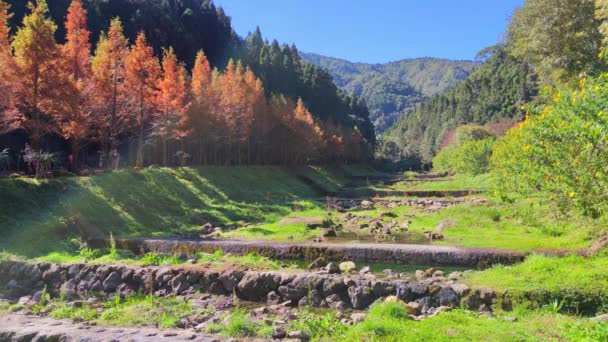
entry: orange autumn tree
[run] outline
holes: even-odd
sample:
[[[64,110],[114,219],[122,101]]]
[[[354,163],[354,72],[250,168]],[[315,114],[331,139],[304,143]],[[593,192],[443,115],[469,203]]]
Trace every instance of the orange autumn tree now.
[[[160,77],[160,66],[158,60],[155,56],[152,47],[147,44],[146,35],[142,32],[138,36],[135,43],[125,61],[126,71],[126,83],[127,91],[134,96],[134,106],[137,114],[136,121],[139,128],[137,152],[136,166],[142,167],[144,162],[144,156],[143,152],[145,131],[145,127],[150,115],[154,109],[153,103],[157,90],[156,86]]]
[[[129,109],[129,97],[125,87],[125,60],[129,52],[128,42],[123,33],[123,27],[119,18],[115,18],[111,22],[107,36],[102,34],[98,42],[92,62],[92,66],[94,77],[94,90],[95,94],[94,101],[96,126],[98,131],[97,136],[102,145],[103,155],[108,157],[110,152],[116,149],[119,143],[118,139],[124,133],[131,130],[133,122]]]
[[[17,107],[22,116],[22,128],[29,134],[33,149],[37,150],[41,148],[42,138],[47,134],[57,130],[56,117],[62,113],[73,110],[70,106],[69,95],[73,90],[63,67],[59,47],[56,42],[54,36],[57,26],[48,16],[48,6],[45,0],[38,0],[34,5],[33,1],[28,3],[29,14],[24,17],[22,27],[17,31],[12,44],[14,50],[19,84],[16,93]]]
[[[19,116],[14,107],[14,96],[16,81],[15,66],[10,43],[9,30],[10,32],[8,20],[13,16],[9,12],[10,6],[2,0],[0,0],[0,132],[11,130],[15,129],[18,125]]]
[[[80,147],[83,142],[92,135],[92,97],[96,95],[91,81],[92,73],[90,59],[91,46],[89,41],[90,33],[87,28],[87,13],[82,4],[82,0],[73,0],[69,8],[65,23],[66,33],[66,43],[62,48],[63,57],[69,77],[75,88],[69,99],[73,105],[73,111],[59,113],[60,132],[64,138],[71,141],[73,160],[73,168],[78,168]]]
[[[207,164],[209,157],[209,150],[211,142],[211,129],[215,124],[212,114],[214,111],[213,106],[216,102],[216,98],[212,83],[213,75],[208,61],[202,49],[197,54],[192,72],[190,87],[191,96],[192,100],[190,105],[179,123],[180,135],[192,144],[190,148],[197,151],[195,154],[198,163]]]
[[[175,136],[177,125],[187,109],[188,92],[187,85],[187,73],[183,64],[180,64],[172,48],[164,49],[162,64],[162,78],[158,85],[158,96],[156,100],[157,114],[155,121],[155,133],[159,136],[162,147],[162,164],[167,166],[168,150],[168,140]]]

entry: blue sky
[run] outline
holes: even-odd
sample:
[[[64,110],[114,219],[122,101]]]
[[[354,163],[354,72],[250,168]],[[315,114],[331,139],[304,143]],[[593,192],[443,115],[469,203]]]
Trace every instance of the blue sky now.
[[[523,4],[523,0],[215,0],[216,5],[222,6],[232,19],[232,25],[242,37],[259,25],[265,38],[271,40],[276,38],[281,43],[295,43],[301,51],[312,52],[359,62],[378,63],[416,57],[436,57],[454,59],[473,59],[476,53],[483,48],[499,42],[507,26],[508,18],[515,8]]]

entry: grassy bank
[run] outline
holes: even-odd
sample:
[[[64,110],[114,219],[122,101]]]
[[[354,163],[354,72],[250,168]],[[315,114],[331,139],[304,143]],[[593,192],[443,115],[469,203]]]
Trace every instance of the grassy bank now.
[[[345,167],[302,167],[296,168],[260,167],[151,168],[140,170],[124,170],[87,177],[71,177],[43,180],[24,178],[0,180],[1,203],[0,208],[0,233],[3,237],[0,248],[8,251],[30,256],[43,254],[62,248],[58,242],[65,241],[70,236],[93,236],[112,232],[117,236],[167,236],[185,234],[199,229],[200,225],[209,222],[215,225],[256,223],[272,224],[295,210],[314,210],[318,207],[324,191],[334,191],[348,181],[352,174],[374,172],[364,167],[349,166]]]

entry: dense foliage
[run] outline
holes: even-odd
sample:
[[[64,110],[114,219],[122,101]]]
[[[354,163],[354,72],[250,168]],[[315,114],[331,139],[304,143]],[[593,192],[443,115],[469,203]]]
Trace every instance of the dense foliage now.
[[[527,0],[522,7],[516,10],[513,16],[508,30],[507,41],[512,55],[533,65],[540,76],[542,83],[552,85],[572,84],[577,82],[581,75],[594,75],[605,66],[605,61],[597,58],[600,51],[602,39],[599,29],[599,20],[594,17],[595,11],[594,0]]]
[[[390,129],[384,135],[380,154],[389,158],[398,159],[407,156],[417,156],[425,163],[430,162],[447,134],[453,129],[465,123],[473,123],[482,124],[498,121],[504,118],[510,118],[517,119],[523,116],[521,105],[532,100],[536,94],[536,78],[534,72],[526,64],[511,56],[504,46],[497,46],[489,50],[483,51],[491,56],[463,82],[442,95],[434,97],[418,106],[412,114],[401,119]]]
[[[301,53],[304,60],[308,62],[328,69],[338,85],[347,93],[363,97],[369,105],[372,119],[377,130],[381,132],[390,126],[404,114],[414,109],[415,105],[434,95],[440,94],[464,80],[476,66],[476,63],[467,61],[453,61],[429,58],[409,59],[383,64],[377,64],[355,63],[340,59],[328,57],[310,53]]]
[[[580,209],[583,214],[593,217],[604,215],[608,209],[608,175],[605,162],[608,158],[608,137],[606,129],[608,125],[608,75],[602,74],[598,79],[582,80],[579,88],[573,91],[553,92],[551,103],[541,107],[532,107],[525,121],[497,142],[492,160],[493,171],[502,196],[507,197],[513,192],[526,193],[542,192],[563,210],[573,207]]]
[[[49,137],[58,136],[71,144],[69,166],[78,169],[82,146],[98,146],[101,151],[99,164],[115,167],[125,159],[140,167],[146,164],[183,165],[191,162],[225,164],[260,163],[298,163],[368,159],[375,145],[375,135],[365,100],[342,94],[324,69],[301,62],[296,48],[263,41],[259,30],[244,40],[233,36],[228,17],[211,3],[203,0],[176,4],[149,2],[130,2],[133,11],[124,13],[142,17],[142,22],[128,16],[126,26],[141,29],[135,38],[127,35],[120,16],[111,20],[107,32],[90,31],[87,18],[104,21],[116,8],[104,2],[75,0],[70,4],[63,31],[58,33],[58,27],[48,13],[61,13],[62,2],[53,2],[52,10],[44,0],[29,3],[26,15],[11,17],[7,3],[0,2],[0,79],[3,95],[0,107],[2,132],[24,131],[35,151],[45,148]],[[190,35],[211,36],[226,43],[220,48],[203,40],[194,46],[206,45],[212,52],[212,59],[201,49],[191,63],[179,35],[171,36],[171,30],[152,29],[157,15],[164,15],[169,23],[175,10],[190,14],[197,5],[198,10],[219,19],[201,28],[190,27]],[[11,35],[8,22],[20,16],[23,24]],[[238,63],[230,59],[224,68],[219,50],[241,59]],[[225,35],[217,26],[227,25],[230,33]],[[95,49],[91,52],[93,36],[98,36]],[[120,158],[119,150],[128,152],[128,158]],[[172,7],[172,11],[163,12],[164,6]],[[187,72],[189,63],[193,65],[191,73]],[[63,45],[55,39],[59,34]],[[160,33],[169,35],[158,38]]]
[[[473,175],[478,175],[489,172],[490,160],[495,139],[494,134],[490,129],[476,125],[466,125],[459,127],[456,131],[456,144],[442,149],[435,157],[432,162],[435,170],[450,173],[457,173]]]

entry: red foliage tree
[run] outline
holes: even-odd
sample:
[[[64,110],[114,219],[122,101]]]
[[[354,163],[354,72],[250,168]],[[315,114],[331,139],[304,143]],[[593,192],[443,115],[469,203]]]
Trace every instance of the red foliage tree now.
[[[144,33],[140,33],[137,38],[135,43],[125,61],[126,73],[126,83],[127,91],[134,96],[134,101],[137,114],[137,124],[139,128],[136,166],[140,167],[143,166],[144,158],[143,150],[144,144],[145,126],[150,115],[154,110],[154,99],[157,93],[156,86],[160,78],[160,66],[158,60],[155,56],[152,47],[147,44],[147,41]]]
[[[156,100],[157,114],[155,121],[155,133],[160,137],[162,148],[162,164],[167,166],[168,148],[168,140],[175,136],[177,125],[181,120],[187,108],[188,93],[187,84],[187,73],[184,66],[178,62],[177,58],[172,48],[167,49],[169,50],[164,50],[162,65],[162,78],[158,85],[158,96]]]
[[[125,60],[129,52],[128,42],[123,33],[123,27],[120,19],[116,18],[111,21],[108,35],[102,34],[98,42],[92,62],[92,66],[94,77],[94,97],[95,119],[97,130],[97,138],[101,142],[104,156],[109,157],[109,152],[117,148],[119,138],[122,134],[131,130],[133,121],[129,108],[129,95],[125,88]]]

